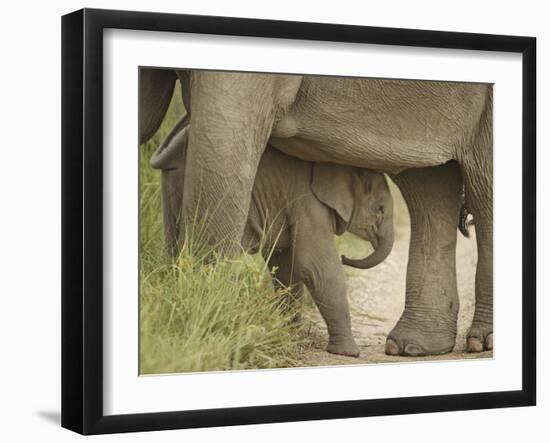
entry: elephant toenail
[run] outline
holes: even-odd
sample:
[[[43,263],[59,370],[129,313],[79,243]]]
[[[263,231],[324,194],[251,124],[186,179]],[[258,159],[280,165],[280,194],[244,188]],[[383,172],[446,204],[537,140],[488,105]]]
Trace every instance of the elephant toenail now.
[[[399,353],[399,348],[397,344],[393,339],[389,338],[388,338],[386,342],[385,349],[385,353],[388,355],[398,355]]]
[[[485,346],[486,350],[493,350],[493,335],[491,332],[486,338],[485,342]]]
[[[476,337],[469,337],[467,340],[467,348],[468,352],[482,352],[483,350],[483,343]]]
[[[409,344],[405,346],[404,352],[406,355],[415,356],[421,355],[423,352],[422,353],[422,349],[420,346],[413,344]]]

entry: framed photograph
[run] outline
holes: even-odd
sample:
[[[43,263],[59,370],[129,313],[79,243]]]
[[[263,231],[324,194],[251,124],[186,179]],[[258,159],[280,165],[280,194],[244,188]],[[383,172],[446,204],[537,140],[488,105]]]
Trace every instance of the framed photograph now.
[[[523,406],[536,404],[536,287],[535,38],[236,18],[84,9],[62,17],[62,254],[62,426],[83,434],[93,434]]]

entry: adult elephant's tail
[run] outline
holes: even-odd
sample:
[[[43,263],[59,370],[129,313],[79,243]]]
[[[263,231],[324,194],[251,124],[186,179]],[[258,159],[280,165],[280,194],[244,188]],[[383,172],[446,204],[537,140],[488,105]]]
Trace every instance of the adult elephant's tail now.
[[[464,237],[470,238],[469,227],[474,224],[473,218],[471,214],[466,206],[465,195],[465,188],[463,184],[461,199],[462,200],[459,215],[458,228]]]

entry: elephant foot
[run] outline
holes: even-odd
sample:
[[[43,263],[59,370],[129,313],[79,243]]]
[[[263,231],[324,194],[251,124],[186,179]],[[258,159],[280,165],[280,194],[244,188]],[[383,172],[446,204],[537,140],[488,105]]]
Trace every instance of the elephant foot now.
[[[474,322],[467,335],[466,348],[467,352],[474,353],[493,350],[493,337],[492,326],[484,325],[480,323],[476,323]]]
[[[333,354],[342,355],[352,357],[359,357],[360,353],[359,348],[352,337],[344,340],[340,340],[331,338],[327,347],[326,351]]]
[[[427,332],[409,328],[400,327],[396,326],[390,333],[387,338],[385,348],[385,354],[395,356],[399,355],[404,356],[419,356],[445,354],[452,351],[453,347],[454,349],[456,333]]]

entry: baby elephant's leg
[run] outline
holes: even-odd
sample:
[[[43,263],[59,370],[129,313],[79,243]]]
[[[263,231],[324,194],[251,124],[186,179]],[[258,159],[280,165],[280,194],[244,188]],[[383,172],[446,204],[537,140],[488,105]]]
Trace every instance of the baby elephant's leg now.
[[[285,311],[294,312],[293,321],[297,322],[301,319],[300,310],[303,297],[304,287],[303,283],[295,278],[293,274],[294,267],[292,251],[288,248],[280,251],[274,251],[268,259],[270,269],[276,268],[274,278],[274,284],[276,288],[286,289],[288,292],[282,306]]]
[[[351,320],[347,294],[347,287],[340,259],[335,246],[333,236],[330,235],[323,239],[318,239],[314,245],[310,242],[307,248],[296,247],[295,271],[297,275],[301,275],[327,325],[329,340],[327,351],[331,353],[356,357],[361,353],[351,333]]]

